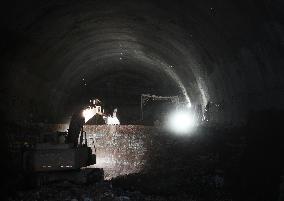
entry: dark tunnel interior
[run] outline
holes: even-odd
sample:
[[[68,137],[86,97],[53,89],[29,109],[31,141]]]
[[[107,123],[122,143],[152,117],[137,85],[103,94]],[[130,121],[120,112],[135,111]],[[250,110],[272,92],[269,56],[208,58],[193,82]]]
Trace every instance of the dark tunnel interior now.
[[[167,200],[211,201],[216,200],[247,201],[284,201],[283,128],[284,100],[284,0],[202,0],[198,1],[186,0],[119,0],[28,0],[24,1],[12,0],[1,3],[1,33],[0,42],[1,82],[0,86],[2,126],[0,137],[3,175],[0,180],[5,187],[2,199],[13,200]],[[104,179],[86,184],[65,181],[45,183],[42,178],[60,178],[65,175],[91,171],[104,170]],[[179,120],[175,129],[188,125],[192,120],[194,129],[180,135],[168,130],[171,112],[183,110],[191,114],[191,119]],[[76,163],[69,166],[71,154],[84,149],[96,154],[96,165],[92,166],[88,157],[87,165],[77,168]],[[49,157],[52,163],[71,170],[35,170],[37,163],[30,166],[36,160],[48,165]],[[84,134],[84,142],[78,142],[78,136],[73,139],[71,133]],[[96,111],[87,122],[85,110]],[[76,161],[83,161],[88,153],[77,156]],[[51,143],[41,136],[47,135],[56,140]],[[39,168],[53,168],[53,166],[45,165]],[[40,178],[34,185],[33,178]],[[64,157],[56,157],[62,154],[66,150]],[[98,99],[95,105],[90,102]],[[65,142],[60,141],[63,134]],[[110,123],[114,118],[117,123]],[[63,166],[59,160],[65,161]]]

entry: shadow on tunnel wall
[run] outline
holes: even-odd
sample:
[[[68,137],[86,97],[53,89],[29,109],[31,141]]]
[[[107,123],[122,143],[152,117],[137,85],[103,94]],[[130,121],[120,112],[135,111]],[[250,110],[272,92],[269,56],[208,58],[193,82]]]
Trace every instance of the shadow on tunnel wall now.
[[[279,192],[279,187],[281,180],[281,174],[283,177],[283,165],[284,161],[283,157],[284,149],[283,145],[284,141],[283,130],[283,111],[270,110],[263,112],[253,112],[251,113],[246,131],[248,145],[242,158],[240,166],[240,174],[239,178],[240,194],[246,196],[247,200],[277,200]]]
[[[1,127],[0,143],[1,163],[0,175],[2,186],[1,188],[2,192],[0,196],[1,200],[5,200],[6,196],[8,196],[14,193],[18,190],[22,190],[29,187],[29,180],[24,173],[22,165],[22,157],[23,149],[22,142],[36,142],[40,132],[40,128],[31,126],[28,124],[21,124],[9,121],[3,119]]]
[[[153,139],[153,146],[149,152],[148,163],[145,168],[141,173],[118,177],[112,180],[113,185],[121,187],[130,190],[139,190],[146,194],[171,195],[188,195],[191,199],[200,200],[224,200],[253,201],[278,200],[281,193],[279,190],[282,181],[283,171],[284,136],[282,131],[283,111],[271,110],[257,112],[251,110],[248,123],[244,127],[226,129],[203,127],[189,137],[180,136],[166,135],[162,138],[158,136]]]

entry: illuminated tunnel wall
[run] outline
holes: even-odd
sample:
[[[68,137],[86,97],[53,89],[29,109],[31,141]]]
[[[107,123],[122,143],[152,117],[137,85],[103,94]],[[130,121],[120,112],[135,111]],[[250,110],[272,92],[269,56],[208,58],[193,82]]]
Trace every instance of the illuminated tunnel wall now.
[[[204,107],[208,101],[221,104],[220,110],[214,114],[214,122],[220,124],[238,124],[245,121],[247,112],[251,109],[276,108],[283,108],[283,63],[283,46],[279,45],[284,40],[283,21],[281,17],[281,1],[255,1],[219,0],[213,2],[209,0],[195,1],[92,1],[30,1],[20,2],[16,9],[12,5],[7,5],[2,33],[3,47],[4,51],[1,55],[3,82],[1,93],[3,97],[1,107],[8,119],[16,121],[28,121],[31,116],[39,121],[60,121],[73,112],[76,107],[93,96],[103,97],[117,106],[122,102],[131,103],[132,98],[142,93],[153,93],[159,95],[179,95],[186,101],[190,100],[192,104],[200,104]],[[105,88],[108,84],[110,89],[107,93]]]

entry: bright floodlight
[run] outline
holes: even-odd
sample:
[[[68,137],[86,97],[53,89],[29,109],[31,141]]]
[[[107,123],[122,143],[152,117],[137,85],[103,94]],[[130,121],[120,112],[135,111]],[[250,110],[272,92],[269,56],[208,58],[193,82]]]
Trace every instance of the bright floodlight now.
[[[178,134],[185,134],[191,131],[195,125],[196,123],[194,117],[194,115],[189,111],[174,111],[174,112],[170,114],[168,121],[168,126],[169,130]]]
[[[84,110],[83,111],[83,115],[85,118],[85,122],[86,122],[93,117],[96,113],[96,112],[95,108],[88,108]]]

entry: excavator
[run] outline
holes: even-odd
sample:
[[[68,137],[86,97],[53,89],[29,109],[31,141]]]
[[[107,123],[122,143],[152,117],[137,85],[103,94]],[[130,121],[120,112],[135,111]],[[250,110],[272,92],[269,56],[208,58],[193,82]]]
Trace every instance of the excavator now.
[[[41,136],[39,142],[34,145],[34,146],[23,153],[23,167],[25,171],[31,175],[34,181],[33,183],[39,186],[53,182],[68,181],[74,183],[84,184],[86,183],[97,182],[104,179],[104,174],[103,169],[99,168],[95,168],[91,167],[96,163],[96,157],[95,153],[92,153],[92,149],[88,146],[88,141],[86,133],[83,129],[84,121],[81,117],[82,115],[78,113],[72,117],[69,127],[68,132],[62,132],[50,133],[44,136]]]

